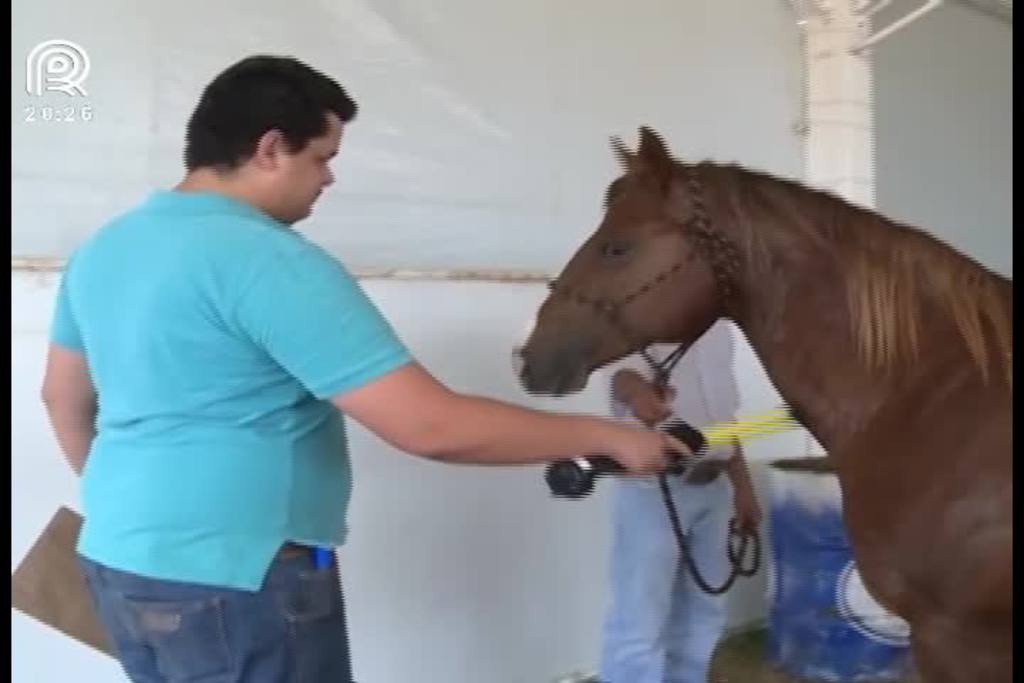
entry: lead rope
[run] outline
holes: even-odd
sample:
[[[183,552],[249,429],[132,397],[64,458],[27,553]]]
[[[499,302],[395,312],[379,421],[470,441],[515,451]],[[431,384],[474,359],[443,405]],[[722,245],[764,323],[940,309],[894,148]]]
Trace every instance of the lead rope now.
[[[750,577],[756,574],[760,567],[761,551],[760,535],[757,530],[739,529],[735,518],[730,519],[726,546],[727,556],[731,566],[730,574],[721,586],[713,587],[707,582],[698,569],[690,549],[689,538],[682,529],[669,487],[666,474],[661,472],[658,476],[659,485],[673,531],[683,561],[700,589],[709,595],[718,595],[727,591],[739,576]],[[655,386],[663,393],[669,385],[668,379],[684,353],[684,345],[680,345],[659,363],[653,359],[645,347],[640,353],[653,371]],[[746,557],[752,540],[753,558],[750,566],[743,566]],[[708,412],[707,402],[702,384],[702,399]]]

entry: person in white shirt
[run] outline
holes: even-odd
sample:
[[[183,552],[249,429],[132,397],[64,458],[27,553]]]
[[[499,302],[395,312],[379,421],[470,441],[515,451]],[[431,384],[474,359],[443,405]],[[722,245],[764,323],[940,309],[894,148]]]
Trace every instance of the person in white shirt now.
[[[696,584],[679,551],[656,477],[614,477],[612,511],[613,525],[610,570],[611,600],[603,630],[600,678],[603,683],[706,683],[712,655],[724,628],[726,616],[725,595],[708,595]],[[612,413],[618,418],[631,418],[652,428],[670,417],[683,420],[698,429],[718,421],[735,419],[739,401],[737,384],[733,372],[734,342],[728,321],[718,321],[685,353],[671,374],[668,391],[662,392],[655,386],[650,368],[638,354],[621,361],[611,381]],[[756,530],[762,516],[738,442],[708,454],[729,458],[724,473],[707,484],[690,483],[670,474],[668,483],[683,531],[688,537],[692,556],[704,580],[712,586],[722,585],[730,570],[726,549],[730,517],[735,517],[740,528]],[[648,351],[655,362],[663,361],[675,347],[657,344]]]

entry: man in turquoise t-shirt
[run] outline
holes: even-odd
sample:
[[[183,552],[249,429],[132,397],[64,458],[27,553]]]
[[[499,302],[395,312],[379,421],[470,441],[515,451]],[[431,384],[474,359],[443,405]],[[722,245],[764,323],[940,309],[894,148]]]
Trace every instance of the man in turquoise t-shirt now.
[[[663,435],[596,418],[544,413],[450,391],[417,364],[343,265],[290,227],[309,215],[321,192],[334,181],[328,164],[338,151],[344,126],[355,117],[356,105],[336,82],[294,59],[262,56],[245,59],[227,69],[206,88],[187,128],[186,177],[174,190],[158,192],[102,228],[74,252],[60,285],[42,394],[59,444],[82,481],[85,520],[78,547],[87,584],[123,667],[132,681],[351,681],[351,669],[342,597],[332,556],[315,550],[342,545],[351,483],[343,413],[404,451],[449,462],[520,464],[606,451],[632,471],[649,474],[664,466],[664,448],[685,448]]]

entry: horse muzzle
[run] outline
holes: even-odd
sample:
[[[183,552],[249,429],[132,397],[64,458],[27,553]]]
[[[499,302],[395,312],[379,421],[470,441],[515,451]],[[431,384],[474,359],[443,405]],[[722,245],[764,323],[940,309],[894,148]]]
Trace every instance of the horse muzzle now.
[[[536,395],[564,396],[582,391],[586,386],[590,371],[588,360],[593,347],[586,342],[577,342],[556,346],[539,344],[531,342],[516,352],[517,373],[525,390]]]

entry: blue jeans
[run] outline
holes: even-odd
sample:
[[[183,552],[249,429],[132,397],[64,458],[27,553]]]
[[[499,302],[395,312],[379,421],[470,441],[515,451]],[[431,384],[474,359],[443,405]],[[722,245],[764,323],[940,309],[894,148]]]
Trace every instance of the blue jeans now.
[[[126,674],[135,683],[311,683],[352,681],[343,599],[335,561],[330,568],[315,569],[310,554],[275,559],[259,592],[152,579],[115,570],[78,556],[100,618]]]
[[[725,626],[726,614],[724,595],[712,596],[700,590],[682,560],[657,481],[620,478],[614,481],[612,508],[613,524],[610,576],[612,601],[604,624],[600,679],[606,683],[707,683],[712,654]],[[677,477],[669,477],[670,487],[683,531],[688,534],[692,556],[702,576],[712,586],[722,585],[730,569],[726,551],[728,522],[732,515],[731,485],[724,473],[707,485],[682,484]]]

